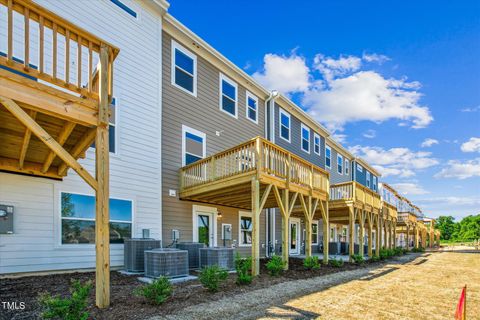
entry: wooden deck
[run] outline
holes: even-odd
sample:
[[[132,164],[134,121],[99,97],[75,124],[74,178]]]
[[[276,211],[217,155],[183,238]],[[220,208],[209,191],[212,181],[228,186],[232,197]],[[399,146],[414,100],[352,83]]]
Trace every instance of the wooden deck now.
[[[96,302],[99,307],[106,307],[109,303],[109,171],[108,128],[113,86],[113,64],[119,49],[31,1],[25,0],[0,0],[0,5],[6,13],[7,52],[0,52],[0,171],[57,179],[62,179],[72,167],[96,192],[96,247],[97,265]],[[95,177],[76,160],[83,157],[94,141],[96,146],[96,166]]]

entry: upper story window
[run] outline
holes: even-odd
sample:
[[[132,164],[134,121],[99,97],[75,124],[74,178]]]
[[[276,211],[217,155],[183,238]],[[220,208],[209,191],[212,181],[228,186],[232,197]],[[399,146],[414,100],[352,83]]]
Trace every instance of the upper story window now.
[[[282,109],[280,109],[279,125],[280,131],[280,137],[289,142],[290,142],[290,138],[291,124],[290,114],[285,111]]]
[[[343,174],[343,156],[339,154],[337,156],[337,171],[339,174]]]
[[[196,96],[197,76],[197,60],[196,56],[182,46],[176,42],[172,40],[172,71],[171,80],[173,85],[181,89],[186,92]]]
[[[67,193],[61,192],[61,244],[95,244],[95,196]],[[110,232],[110,243],[123,243],[124,239],[132,237],[133,203],[129,200],[113,199],[109,199],[110,215],[110,220],[109,224]]]
[[[373,177],[372,183],[373,181],[372,186],[373,191],[377,191],[377,178],[378,177],[374,176]]]
[[[349,175],[350,163],[348,159],[345,159],[345,175]]]
[[[370,187],[370,177],[371,179],[370,175],[370,172],[368,171],[366,171],[366,183],[367,187],[371,188]]]
[[[111,110],[111,114],[109,118],[109,152],[115,154],[116,152],[116,137],[117,131],[116,133],[117,113],[118,115],[117,108],[117,100],[114,96],[110,105]],[[94,141],[90,147],[95,148],[95,142]]]
[[[361,165],[357,164],[357,169],[359,172],[363,172],[363,167]]]
[[[119,7],[127,13],[133,17],[137,18],[137,13],[132,9],[119,0],[112,0],[110,1]]]
[[[320,155],[320,149],[321,143],[320,136],[316,133],[314,133],[314,153],[318,155]]]
[[[220,109],[226,113],[236,118],[237,118],[237,84],[222,74],[220,74]]]
[[[199,131],[186,126],[182,126],[182,165],[184,166],[195,162],[199,160],[204,158],[206,153],[206,137],[205,133]]]
[[[330,169],[331,167],[331,150],[330,146],[326,145],[325,146],[325,164],[326,168]]]
[[[257,124],[258,124],[258,98],[249,92],[247,90],[246,97],[246,117],[250,120]]]
[[[302,150],[308,153],[310,153],[310,130],[307,126],[302,123],[301,126],[301,135],[302,141],[301,146]]]

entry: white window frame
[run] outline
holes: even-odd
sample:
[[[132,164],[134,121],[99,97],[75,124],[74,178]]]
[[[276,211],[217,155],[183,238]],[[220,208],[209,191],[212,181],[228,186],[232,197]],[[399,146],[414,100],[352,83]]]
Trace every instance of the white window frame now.
[[[226,114],[236,119],[238,119],[238,86],[236,82],[230,79],[222,73],[220,73],[219,78],[219,109]],[[222,81],[224,81],[228,83],[234,87],[235,89],[235,113],[234,115],[227,111],[223,109],[222,100],[223,95],[222,86]],[[226,98],[230,99],[230,96]]]
[[[252,213],[247,211],[239,211],[238,218],[238,246],[241,247],[250,247],[253,245],[251,244],[243,244],[242,242],[242,238],[241,219],[243,217],[247,217],[252,218],[252,227],[253,225],[253,220]],[[252,228],[252,237],[253,235],[253,226]]]
[[[213,238],[213,244],[210,245],[210,247],[216,247],[217,245],[217,228],[218,210],[216,207],[212,207],[199,205],[193,205],[192,208],[192,219],[193,231],[192,238],[194,242],[198,242],[199,241],[198,236],[198,218],[197,218],[199,214],[204,213],[211,214],[212,218]]]
[[[258,124],[259,112],[259,102],[257,97],[248,91],[246,91],[246,103],[245,101],[246,109],[246,118],[253,122],[253,123]],[[249,98],[253,99],[255,101],[256,105],[256,119],[254,120],[249,117],[249,111],[250,107],[248,104],[248,100]]]
[[[197,59],[196,55],[192,53],[174,40],[172,40],[171,49],[171,84],[175,87],[197,98]],[[175,62],[175,51],[176,49],[180,51],[187,56],[193,59],[193,92],[186,89],[177,84],[176,85],[175,72],[176,65]],[[187,71],[182,69],[184,71],[188,73]]]
[[[376,192],[377,192],[378,187],[377,178],[375,175],[372,175],[372,190]]]
[[[332,163],[332,154],[331,147],[326,144],[325,145],[325,166],[327,169],[331,169]],[[327,150],[331,151],[330,152],[330,156],[329,158],[330,160],[330,166],[327,166]]]
[[[313,236],[313,225],[316,225],[317,227],[317,236],[315,238],[315,242],[312,241],[312,245],[318,245],[319,229],[319,221],[317,220],[313,220],[312,223],[312,229],[311,233]]]
[[[337,238],[336,240],[337,234],[337,229],[335,224],[330,224],[329,229],[329,242],[337,242]]]
[[[206,134],[202,132],[184,125],[182,125],[182,154],[181,152],[182,160],[182,166],[186,165],[185,159],[186,149],[186,140],[185,136],[187,132],[203,138],[203,149],[202,147],[203,154],[203,158],[207,157],[206,156],[206,146],[207,142],[206,138]]]
[[[119,156],[120,152],[119,151],[119,117],[119,99],[117,96],[113,96],[113,99],[115,99],[115,104],[114,106],[115,110],[114,115],[115,113],[115,123],[112,125],[112,124],[109,117],[109,127],[112,126],[116,129],[115,130],[115,134],[114,141],[115,152],[110,151],[110,147],[109,149],[109,153],[111,157]],[[92,147],[95,142],[95,140],[94,140],[88,149],[93,150],[97,147]],[[118,93],[118,90],[115,91]]]
[[[292,128],[291,118],[290,114],[281,108],[279,108],[279,134],[280,138],[289,143],[291,142],[291,126]],[[284,138],[281,133],[282,125],[281,118],[282,120],[282,115],[285,115],[289,120],[289,125],[288,130],[289,136],[288,134],[288,139]]]
[[[349,165],[350,167],[350,163],[349,159],[345,158],[345,164],[344,162],[345,170],[344,168],[345,175],[349,175],[350,174],[350,170],[348,169],[350,169]]]
[[[301,124],[301,136],[300,134],[301,140],[301,150],[309,154],[310,154],[311,140],[311,135],[310,128],[304,124],[302,122]],[[304,128],[308,133],[308,150],[305,150],[303,147],[304,138],[303,136],[303,132]]]
[[[359,164],[356,165],[358,171],[361,172],[363,172],[363,167]]]
[[[337,173],[341,175],[343,175],[344,169],[343,156],[341,154],[337,154]],[[339,170],[339,167],[341,167],[341,170]]]
[[[370,172],[368,171],[366,171],[366,185],[369,189],[371,186],[371,179]]]
[[[321,154],[321,140],[320,135],[314,132],[314,147],[313,149],[314,153],[320,156]],[[318,152],[315,151],[316,147],[316,142],[315,142],[318,137]]]

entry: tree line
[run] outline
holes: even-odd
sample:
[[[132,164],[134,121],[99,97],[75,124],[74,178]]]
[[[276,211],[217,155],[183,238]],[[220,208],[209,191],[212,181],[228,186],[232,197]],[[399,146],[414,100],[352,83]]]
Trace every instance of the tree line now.
[[[450,241],[471,241],[475,240],[480,239],[480,214],[475,215],[471,215],[464,218],[460,222],[455,222],[455,219],[451,216],[441,216],[437,219],[435,224],[435,228],[441,230],[441,240]]]

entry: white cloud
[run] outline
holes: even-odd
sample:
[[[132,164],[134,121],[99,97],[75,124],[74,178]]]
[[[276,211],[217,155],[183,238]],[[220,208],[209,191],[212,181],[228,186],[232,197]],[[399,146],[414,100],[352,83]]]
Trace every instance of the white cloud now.
[[[367,130],[367,131],[363,133],[363,135],[365,138],[372,139],[376,137],[376,131],[371,129]]]
[[[374,53],[370,54],[366,53],[363,53],[362,58],[364,60],[368,62],[376,62],[380,64],[381,64],[392,59],[384,55]]]
[[[442,197],[438,197],[420,198],[415,200],[415,203],[419,204],[426,216],[431,217],[437,217],[441,215],[451,215],[455,217],[459,221],[464,217],[473,214],[478,214],[480,205],[480,197],[464,196],[444,196]]]
[[[332,80],[334,77],[347,74],[356,71],[360,69],[361,65],[361,59],[357,57],[353,56],[341,56],[337,59],[326,57],[321,54],[317,54],[314,58],[314,69],[318,70],[323,75],[325,80],[328,81]]]
[[[403,178],[415,176],[416,172],[436,165],[439,163],[437,159],[431,157],[431,153],[422,151],[415,152],[407,148],[392,148],[386,150],[380,147],[373,147],[356,145],[350,148],[351,152],[361,157],[381,172],[384,177],[391,176],[398,176]]]
[[[469,140],[461,145],[461,150],[464,152],[480,152],[480,138],[476,137],[471,137]]]
[[[480,177],[480,158],[471,160],[467,160],[466,162],[462,162],[458,160],[452,160],[448,161],[447,166],[445,167],[433,177],[438,178],[453,178],[462,180],[473,177]]]
[[[464,112],[476,112],[480,111],[480,106],[476,106],[478,107],[464,108],[459,111]]]
[[[435,139],[429,138],[425,139],[421,144],[421,147],[425,148],[426,147],[430,147],[436,144],[439,144],[439,141]]]
[[[331,134],[331,137],[336,141],[342,144],[346,142],[347,136],[346,134],[342,134],[337,132],[335,132]]]
[[[274,54],[266,54],[264,58],[264,70],[253,74],[254,79],[255,79],[266,87],[271,90],[277,90],[286,94],[290,93],[306,91],[310,85],[309,78],[309,69],[304,58],[296,55],[294,51],[290,56],[281,56]]]
[[[422,187],[414,183],[400,183],[392,184],[393,187],[400,193],[404,195],[419,195],[428,194],[429,192]]]

